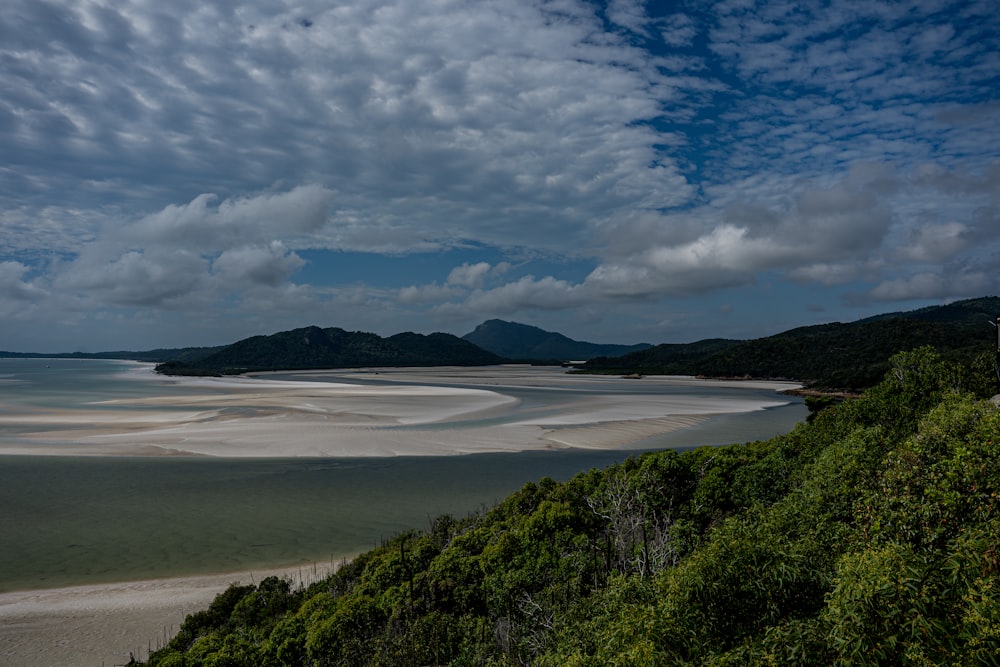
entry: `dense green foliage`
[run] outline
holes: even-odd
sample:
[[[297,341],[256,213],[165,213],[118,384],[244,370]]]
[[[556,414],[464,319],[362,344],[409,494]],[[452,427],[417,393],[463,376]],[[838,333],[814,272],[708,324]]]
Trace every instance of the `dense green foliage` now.
[[[996,340],[996,331],[989,325],[1000,312],[1000,297],[985,297],[903,313],[893,313],[851,323],[837,323],[798,328],[772,336],[748,341],[709,340],[683,345],[664,345],[616,358],[591,359],[582,369],[595,372],[703,375],[713,377],[741,377],[797,379],[822,388],[861,389],[875,385],[888,370],[887,359],[897,351],[930,345],[946,358],[964,364],[992,365],[993,361],[982,356]]]
[[[462,338],[484,349],[506,358],[518,360],[544,360],[563,361],[586,360],[600,356],[619,356],[632,352],[652,348],[649,344],[626,345],[593,343],[574,340],[559,333],[547,331],[537,327],[495,319],[491,319],[484,322]]]
[[[244,339],[196,360],[169,362],[159,365],[157,371],[167,374],[183,375],[234,374],[255,371],[387,366],[486,365],[500,363],[503,359],[455,336],[442,333],[426,335],[405,332],[385,339],[373,333],[351,332],[338,328],[308,327]]]
[[[300,591],[277,579],[225,591],[208,610],[189,616],[177,637],[151,657],[150,665],[750,665],[991,665],[1000,661],[1000,411],[970,391],[970,373],[924,348],[893,357],[884,380],[859,398],[824,408],[784,437],[727,447],[648,453],[605,470],[592,470],[559,484],[550,479],[530,483],[496,507],[461,520],[440,516],[427,532],[411,532],[361,556],[321,582]]]

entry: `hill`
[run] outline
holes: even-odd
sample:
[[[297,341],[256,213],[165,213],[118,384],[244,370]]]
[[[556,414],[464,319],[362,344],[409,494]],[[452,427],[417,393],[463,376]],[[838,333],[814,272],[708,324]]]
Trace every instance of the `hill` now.
[[[893,357],[884,380],[857,399],[827,408],[783,437],[740,445],[647,453],[605,470],[590,470],[562,483],[547,478],[528,484],[494,508],[462,519],[438,516],[427,531],[408,532],[355,559],[324,580],[304,589],[272,576],[257,585],[231,586],[205,610],[189,615],[175,637],[150,657],[149,665],[657,665],[996,665],[1000,644],[1000,410],[966,390],[970,371],[941,361],[929,347]]]
[[[486,365],[514,360],[552,361],[589,360],[577,368],[582,372],[626,374],[670,374],[798,380],[815,389],[859,391],[876,383],[887,370],[887,359],[894,353],[929,345],[950,360],[992,369],[997,335],[992,325],[1000,311],[1000,297],[983,297],[905,312],[888,313],[848,323],[834,323],[803,327],[752,340],[708,339],[692,343],[651,345],[612,345],[583,342],[535,327],[492,318],[461,338],[442,333],[427,335],[404,333],[385,338],[369,333],[311,327],[265,336],[255,336],[224,347],[168,349],[134,352],[39,354],[0,352],[0,357],[47,357],[106,358],[160,362],[160,372],[188,375],[238,373],[243,371],[371,366]]]
[[[745,377],[801,380],[817,387],[857,390],[874,385],[888,369],[887,360],[894,353],[929,344],[946,358],[962,362],[992,365],[997,333],[991,325],[1000,311],[1000,297],[984,297],[906,312],[890,313],[849,323],[834,323],[798,328],[763,338],[745,341],[707,340],[689,344],[663,345],[615,358],[605,357],[590,360],[580,369],[590,372],[703,375],[713,377]]]
[[[509,359],[528,360],[556,360],[561,361],[586,360],[601,356],[618,356],[652,347],[648,344],[624,345],[592,343],[574,340],[562,334],[546,331],[537,327],[495,319],[491,319],[484,322],[462,338],[490,352]]]
[[[341,368],[372,366],[425,366],[448,365],[474,366],[501,363],[503,359],[453,335],[442,333],[423,335],[407,332],[384,338],[372,333],[346,331],[342,329],[311,326],[288,331],[246,338],[196,360],[168,362],[157,366],[158,372],[180,375],[204,375],[233,374],[254,371]]]

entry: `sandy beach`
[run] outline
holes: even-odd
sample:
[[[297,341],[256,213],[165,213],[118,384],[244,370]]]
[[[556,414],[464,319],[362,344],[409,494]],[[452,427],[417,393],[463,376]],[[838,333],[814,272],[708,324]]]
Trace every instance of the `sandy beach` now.
[[[176,633],[186,615],[206,608],[216,595],[232,584],[257,584],[269,575],[285,578],[294,586],[307,585],[331,573],[329,563],[310,566],[196,577],[165,579],[5,593],[0,594],[0,665],[24,667],[97,667],[127,664],[131,656],[143,660]]]
[[[569,447],[623,448],[652,436],[694,426],[715,415],[757,411],[791,402],[777,392],[797,386],[788,383],[724,382],[673,377],[650,377],[640,380],[568,375],[557,369],[522,367],[387,369],[299,373],[291,380],[267,376],[226,378],[161,378],[176,390],[170,396],[154,395],[104,401],[80,409],[0,411],[0,425],[17,428],[18,437],[0,440],[0,455],[281,457],[360,457],[410,455],[432,456]],[[139,659],[175,632],[186,614],[203,608],[232,581],[249,582],[250,572],[213,576],[97,585],[0,594],[0,665],[110,665],[127,663],[130,651]],[[717,387],[773,390],[771,401],[749,392],[747,398],[694,399],[681,393],[657,392],[657,387]],[[526,406],[514,390],[564,391],[568,398],[554,405]],[[136,367],[133,377],[150,377],[150,367]],[[283,572],[297,581],[296,571]],[[254,573],[257,582],[267,573]]]
[[[442,455],[568,447],[620,447],[662,433],[692,426],[712,415],[759,410],[788,403],[776,391],[796,386],[788,383],[734,383],[674,377],[641,379],[644,389],[661,384],[775,389],[775,400],[695,400],[681,396],[624,394],[636,380],[568,375],[556,369],[525,367],[493,367],[489,368],[381,369],[351,372],[318,371],[296,374],[321,381],[289,381],[256,377],[163,379],[198,390],[188,395],[152,396],[98,402],[83,409],[23,411],[0,414],[0,426],[16,426],[22,434],[14,441],[0,440],[0,455],[123,456],[314,457],[352,457],[408,455]],[[519,400],[503,392],[513,388],[568,388],[587,391],[554,412],[517,412]],[[361,384],[376,378],[381,384]],[[147,367],[136,372],[152,373]]]

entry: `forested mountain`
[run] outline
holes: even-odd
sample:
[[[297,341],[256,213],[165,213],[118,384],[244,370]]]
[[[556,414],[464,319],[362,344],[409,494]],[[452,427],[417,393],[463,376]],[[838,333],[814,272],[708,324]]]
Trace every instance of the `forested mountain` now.
[[[875,384],[887,369],[888,358],[894,353],[929,344],[946,358],[969,363],[991,364],[997,337],[996,329],[991,324],[1000,313],[1000,297],[985,297],[907,312],[887,314],[850,323],[835,323],[798,328],[764,338],[746,341],[710,340],[678,345],[662,345],[616,358],[604,357],[591,360],[581,368],[593,372],[686,374],[716,377],[740,377],[797,379],[824,388],[861,389]]]
[[[537,327],[495,319],[491,319],[484,322],[462,338],[498,355],[509,359],[530,360],[556,360],[560,361],[585,360],[600,356],[619,356],[631,352],[651,348],[649,344],[628,345],[600,344],[573,340],[562,334],[546,331]]]
[[[157,371],[169,374],[229,374],[253,371],[359,367],[364,366],[383,366],[486,365],[500,363],[503,359],[453,335],[441,333],[426,335],[403,333],[384,338],[372,333],[346,331],[339,328],[321,328],[313,326],[267,335],[255,336],[234,343],[202,358],[186,362],[170,362],[157,366]]]
[[[527,485],[494,508],[465,518],[437,517],[427,532],[408,532],[350,562],[333,575],[304,589],[272,577],[255,586],[232,586],[203,611],[188,616],[176,637],[150,657],[149,665],[623,665],[945,665],[998,665],[1000,650],[1000,410],[980,397],[991,392],[993,380],[941,360],[929,347],[894,356],[884,380],[858,398],[823,410],[785,436],[741,445],[648,453],[611,468],[583,473],[561,484],[547,478]]]
[[[578,368],[583,372],[699,375],[713,377],[744,377],[799,380],[815,388],[857,391],[876,384],[885,372],[890,355],[929,344],[946,359],[987,367],[993,365],[997,334],[993,324],[1000,313],[1000,297],[984,297],[906,312],[889,313],[849,323],[834,323],[802,327],[754,340],[707,339],[693,343],[627,346],[586,343],[534,327],[495,319],[484,322],[462,338],[443,333],[427,334],[404,333],[384,338],[372,333],[350,332],[337,328],[308,327],[266,336],[254,336],[224,347],[129,352],[81,353],[50,355],[0,352],[0,356],[106,358],[161,362],[158,371],[176,374],[218,374],[262,370],[385,366],[485,365],[516,360],[565,361],[590,359]]]

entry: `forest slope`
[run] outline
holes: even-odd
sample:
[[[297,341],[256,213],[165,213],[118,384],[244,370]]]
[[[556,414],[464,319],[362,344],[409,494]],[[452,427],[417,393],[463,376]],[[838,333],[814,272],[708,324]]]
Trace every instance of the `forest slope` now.
[[[600,356],[619,356],[632,352],[652,348],[650,344],[623,345],[615,344],[601,344],[574,340],[562,334],[523,324],[495,319],[491,319],[484,322],[462,338],[502,357],[518,360],[551,360],[560,361],[585,360]]]
[[[254,336],[232,344],[201,358],[180,362],[168,362],[157,366],[157,372],[178,375],[233,374],[253,371],[315,369],[375,366],[426,366],[449,365],[474,366],[501,363],[503,359],[453,335],[442,333],[424,335],[407,332],[384,338],[373,333],[347,331],[335,327],[323,329],[312,326],[268,335]]]
[[[893,357],[884,380],[858,398],[821,411],[785,436],[741,445],[648,453],[604,470],[591,470],[560,484],[548,478],[527,485],[494,508],[465,518],[437,517],[427,532],[408,532],[359,557],[328,578],[303,590],[273,577],[256,586],[232,586],[206,610],[189,616],[177,636],[149,659],[151,665],[522,665],[851,665],[998,665],[1000,632],[1000,410],[981,398],[991,383],[923,348]]]
[[[713,377],[744,377],[799,380],[818,387],[857,390],[875,385],[888,369],[888,359],[896,352],[926,345],[931,346],[949,360],[970,364],[995,347],[997,332],[991,325],[1000,313],[1000,297],[985,297],[900,313],[890,313],[850,323],[834,323],[797,328],[764,338],[742,341],[716,339],[687,344],[664,345],[618,357],[594,358],[580,368],[590,372],[702,375]]]

